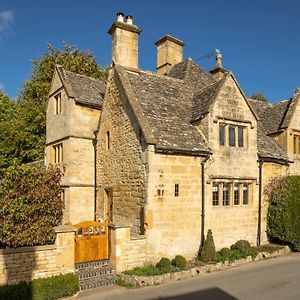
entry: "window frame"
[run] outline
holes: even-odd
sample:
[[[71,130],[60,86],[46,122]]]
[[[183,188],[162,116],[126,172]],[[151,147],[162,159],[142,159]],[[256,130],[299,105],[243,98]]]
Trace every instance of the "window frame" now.
[[[294,132],[293,135],[293,154],[296,156],[300,156],[300,133],[298,132]]]
[[[218,128],[219,136],[219,140],[218,142],[219,146],[231,147],[233,148],[246,149],[247,147],[247,131],[248,127],[245,125],[238,124],[234,123],[229,123],[219,122],[219,130]]]
[[[178,183],[176,183],[174,187],[174,197],[179,197],[180,193],[180,187]]]
[[[62,104],[61,97],[62,99],[61,94],[62,93],[58,93],[58,94],[54,96],[55,102],[55,115],[57,115],[61,113],[61,109],[62,107],[61,102]]]
[[[52,160],[53,164],[56,164],[63,163],[63,143],[60,143],[53,145],[52,148],[53,155],[52,156]]]

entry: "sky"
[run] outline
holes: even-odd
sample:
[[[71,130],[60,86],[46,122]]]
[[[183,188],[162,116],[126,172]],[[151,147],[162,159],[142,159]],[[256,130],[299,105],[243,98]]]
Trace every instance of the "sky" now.
[[[299,19],[300,1],[296,0],[181,0],[110,0],[50,0],[0,0],[0,89],[15,99],[19,93],[25,80],[30,79],[33,59],[38,59],[46,50],[49,43],[58,48],[63,48],[63,42],[66,41],[81,50],[89,49],[95,56],[100,67],[111,64],[111,37],[106,33],[116,18],[117,11],[133,17],[133,21],[142,31],[139,37],[139,67],[155,72],[156,62],[156,47],[153,43],[164,35],[169,34],[185,42],[184,58],[190,57],[203,68],[208,71],[214,67],[216,58],[212,54],[218,48],[223,56],[223,67],[232,71],[245,93],[251,95],[256,92],[263,92],[270,102],[274,102],[292,97],[296,88],[300,86],[300,24]]]

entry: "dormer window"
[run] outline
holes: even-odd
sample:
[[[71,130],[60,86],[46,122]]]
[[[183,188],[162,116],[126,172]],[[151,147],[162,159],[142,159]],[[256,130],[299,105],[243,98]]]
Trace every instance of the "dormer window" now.
[[[219,124],[219,145],[224,146],[226,146],[244,148],[246,144],[245,141],[245,133],[246,127],[233,124]]]
[[[55,98],[55,114],[59,114],[61,111],[61,93],[57,94],[54,98]]]

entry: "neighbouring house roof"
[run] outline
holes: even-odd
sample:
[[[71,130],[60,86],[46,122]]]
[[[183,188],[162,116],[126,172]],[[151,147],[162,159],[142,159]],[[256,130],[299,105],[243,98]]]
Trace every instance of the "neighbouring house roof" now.
[[[102,106],[106,88],[106,83],[102,80],[75,73],[64,69],[60,66],[56,66],[56,69],[66,89],[68,96],[74,98],[75,102],[79,104],[84,105],[95,108],[101,108]]]
[[[286,100],[273,104],[260,101],[249,98],[247,99],[251,106],[259,117],[261,123],[266,133],[270,134],[278,132],[282,128],[283,121],[288,122],[291,116],[291,100]]]

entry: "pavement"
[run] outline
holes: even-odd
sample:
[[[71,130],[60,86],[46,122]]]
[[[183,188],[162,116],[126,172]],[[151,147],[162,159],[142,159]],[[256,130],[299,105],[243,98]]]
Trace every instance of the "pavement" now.
[[[291,253],[285,256],[254,262],[230,269],[211,273],[202,274],[197,277],[155,286],[132,289],[127,289],[123,287],[113,286],[96,289],[79,293],[76,298],[80,300],[156,300],[160,299],[167,300],[194,300],[198,299],[209,300],[233,300],[237,299],[246,300],[250,299],[261,300],[275,300],[279,299],[290,300],[300,300],[300,253]]]

